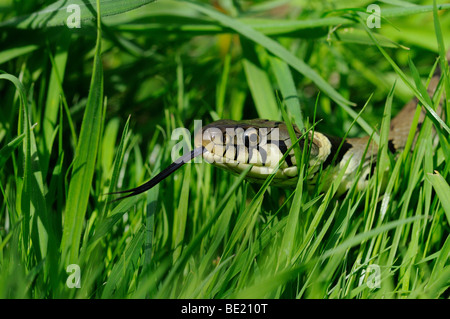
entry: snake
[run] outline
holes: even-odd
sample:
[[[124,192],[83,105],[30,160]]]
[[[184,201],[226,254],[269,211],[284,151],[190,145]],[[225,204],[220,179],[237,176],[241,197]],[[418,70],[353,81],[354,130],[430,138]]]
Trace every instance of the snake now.
[[[274,175],[270,185],[281,187],[296,187],[299,177],[299,170],[292,141],[287,124],[282,121],[276,121],[264,119],[238,120],[230,120],[222,119],[203,126],[194,136],[194,149],[176,160],[147,182],[135,188],[114,192],[109,194],[127,194],[114,200],[115,201],[140,194],[152,188],[194,158],[201,156],[208,163],[236,174],[249,170],[245,177],[249,182],[262,184],[269,176]],[[307,150],[308,158],[301,163],[308,166],[306,178],[309,189],[313,187],[319,182],[319,176],[326,176],[326,180],[321,183],[325,192],[339,173],[343,173],[336,194],[344,194],[355,182],[357,191],[366,189],[370,177],[373,173],[377,163],[378,146],[370,136],[347,138],[334,136],[313,130],[306,132],[300,129],[294,124],[290,124],[301,150]],[[390,127],[387,147],[391,153],[397,154],[405,149],[419,100],[414,96],[390,122]],[[432,96],[438,85],[440,78],[440,72],[438,68],[428,84],[428,94]],[[426,110],[422,105],[411,149],[413,148],[421,126],[426,117]],[[443,109],[441,105],[437,109]],[[327,174],[319,174],[320,171]]]

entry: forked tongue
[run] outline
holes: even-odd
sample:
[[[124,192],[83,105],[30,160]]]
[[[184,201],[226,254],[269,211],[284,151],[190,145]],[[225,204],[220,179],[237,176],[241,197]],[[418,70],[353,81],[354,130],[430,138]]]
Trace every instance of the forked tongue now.
[[[198,147],[193,150],[189,153],[182,156],[175,161],[157,175],[147,182],[135,188],[127,190],[120,191],[109,193],[106,195],[117,194],[121,194],[130,193],[130,194],[118,198],[112,201],[113,202],[124,199],[125,198],[134,196],[142,193],[152,188],[169,176],[185,164],[194,158],[201,155],[203,152],[203,147]]]

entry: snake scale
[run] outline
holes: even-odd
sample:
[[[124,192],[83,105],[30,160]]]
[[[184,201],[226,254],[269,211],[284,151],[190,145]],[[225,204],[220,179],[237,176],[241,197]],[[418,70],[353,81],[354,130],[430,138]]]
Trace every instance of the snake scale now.
[[[127,194],[115,200],[140,194],[152,188],[186,163],[198,156],[202,156],[207,162],[219,167],[238,174],[250,168],[245,178],[251,182],[263,183],[271,173],[276,172],[271,185],[283,187],[296,186],[298,179],[298,170],[291,139],[285,122],[260,119],[238,121],[230,120],[221,120],[210,123],[197,132],[194,139],[195,149],[179,158],[149,181],[140,186],[132,189],[115,192],[110,194]],[[332,180],[342,169],[346,169],[338,189],[340,194],[347,190],[356,182],[357,189],[361,190],[365,188],[369,178],[375,167],[378,150],[378,145],[367,136],[358,138],[342,138],[315,131],[303,132],[296,126],[292,125],[301,149],[308,146],[308,169],[307,174],[308,186],[314,186],[317,181],[318,170],[329,170],[330,174],[325,174],[329,180],[323,183],[325,191]],[[417,98],[412,98],[391,121],[388,144],[389,151],[396,154],[405,148],[415,112],[419,102]],[[437,70],[430,82],[428,88],[428,93],[431,97],[438,86],[441,71]],[[426,111],[423,106],[417,125],[416,138],[426,115]],[[283,163],[279,166],[280,159],[289,151]]]

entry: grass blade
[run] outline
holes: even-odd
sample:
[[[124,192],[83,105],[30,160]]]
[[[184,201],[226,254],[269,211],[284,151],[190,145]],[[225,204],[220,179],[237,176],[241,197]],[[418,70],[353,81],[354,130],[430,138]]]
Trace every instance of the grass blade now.
[[[333,88],[314,70],[301,60],[296,57],[279,43],[256,31],[247,25],[237,20],[220,13],[218,11],[210,9],[209,7],[192,2],[188,2],[189,6],[194,8],[222,24],[230,28],[239,34],[264,47],[270,52],[284,61],[296,70],[310,79],[322,90],[333,99],[336,103],[340,104],[351,105],[352,103],[343,97]]]
[[[251,42],[246,39],[241,39],[245,59],[243,61],[244,68],[246,76],[254,102],[260,118],[275,120],[279,120],[280,118],[274,92],[267,73],[260,64],[257,53],[252,42]]]
[[[109,298],[113,297],[115,293],[117,293],[122,296],[126,295],[128,293],[127,289],[127,285],[121,285],[121,281],[127,281],[130,276],[131,276],[133,271],[138,267],[138,263],[139,253],[142,247],[144,242],[145,228],[141,227],[135,235],[124,252],[120,259],[115,265],[110,274],[102,294],[102,298]],[[114,291],[117,289],[118,291]]]
[[[294,119],[294,123],[297,125],[300,130],[304,129],[303,119],[302,114],[300,102],[292,75],[288,65],[283,61],[275,57],[271,57],[270,60],[271,68],[275,76],[283,98],[285,104],[289,113],[293,115]]]
[[[440,125],[450,134],[450,129],[442,119],[438,115],[433,109],[429,102],[428,103],[429,97],[428,95],[423,95],[420,90],[413,85],[408,79],[404,73],[381,46],[370,30],[361,18],[361,23],[366,30],[369,35],[380,51],[386,59],[391,65],[395,71],[406,85],[413,91],[415,95],[426,109],[431,116],[429,117],[436,123],[440,124],[435,126],[440,130]]]
[[[69,263],[77,261],[79,252],[82,229],[87,208],[89,195],[94,173],[96,159],[99,145],[102,122],[103,84],[103,75],[101,55],[101,35],[100,20],[98,20],[98,30],[94,61],[93,73],[91,81],[90,91],[82,124],[72,171],[72,177],[70,182],[68,195],[61,248],[64,261],[67,256]],[[98,13],[98,19],[100,19],[99,7],[97,7]]]
[[[431,183],[437,194],[441,202],[443,208],[447,217],[447,220],[450,224],[450,187],[449,185],[443,177],[437,172],[433,173],[435,174],[427,174],[426,179]]]

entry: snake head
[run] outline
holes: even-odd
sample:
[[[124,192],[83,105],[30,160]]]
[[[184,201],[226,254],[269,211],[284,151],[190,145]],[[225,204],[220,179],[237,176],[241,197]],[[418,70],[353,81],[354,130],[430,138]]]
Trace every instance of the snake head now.
[[[255,119],[243,121],[221,120],[205,125],[195,136],[195,148],[203,147],[203,158],[210,163],[236,173],[240,173],[250,165],[254,165],[246,177],[255,181],[264,181],[277,167],[284,154],[291,148],[292,144],[287,127],[284,122]],[[309,148],[309,163],[322,162],[327,145],[323,139],[324,135],[317,132],[306,134],[308,139],[303,138],[298,142],[302,150],[306,144]],[[276,173],[274,183],[295,183],[298,171],[293,149],[291,149]],[[304,134],[294,125],[294,130],[297,140]]]

